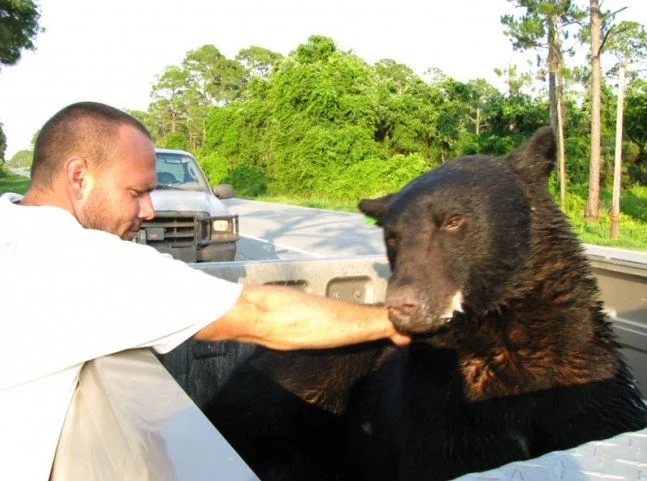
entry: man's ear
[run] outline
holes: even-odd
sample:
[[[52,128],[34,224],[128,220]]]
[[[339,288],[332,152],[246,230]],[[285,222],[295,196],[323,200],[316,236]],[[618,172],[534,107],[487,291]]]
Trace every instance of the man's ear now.
[[[88,165],[86,161],[79,157],[71,157],[65,162],[63,172],[68,189],[75,200],[80,200],[85,196],[90,182]]]

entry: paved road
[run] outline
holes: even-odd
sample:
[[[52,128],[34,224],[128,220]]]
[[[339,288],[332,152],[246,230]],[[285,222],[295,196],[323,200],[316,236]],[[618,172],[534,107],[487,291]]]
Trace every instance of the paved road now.
[[[358,213],[349,213],[238,199],[225,200],[230,212],[240,215],[240,231],[242,236],[238,249],[239,260],[260,259],[278,259],[313,258],[384,254],[381,229],[366,222],[366,218]]]
[[[26,177],[30,177],[30,173],[29,170],[15,168],[11,168],[11,166],[9,169],[12,173]]]
[[[225,202],[233,213],[239,214],[240,220],[241,238],[238,249],[237,260],[286,259],[333,257],[384,254],[382,231],[378,227],[366,223],[365,217],[360,214],[348,213],[237,199],[230,199]],[[598,257],[616,259],[647,265],[647,252],[590,245],[585,245],[588,252]]]

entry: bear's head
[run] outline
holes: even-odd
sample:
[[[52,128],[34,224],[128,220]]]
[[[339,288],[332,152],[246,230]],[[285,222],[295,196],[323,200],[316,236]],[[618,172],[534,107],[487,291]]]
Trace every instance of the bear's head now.
[[[506,157],[470,156],[454,159],[416,178],[398,192],[374,199],[364,199],[359,202],[359,210],[375,219],[383,231],[391,272],[385,301],[392,321],[400,331],[415,334],[434,334],[446,330],[467,311],[481,315],[496,311],[513,297],[522,282],[521,276],[526,270],[533,245],[535,209],[547,211],[552,215],[562,216],[547,190],[548,178],[554,166],[555,144],[553,133],[549,126],[538,130],[529,141]]]

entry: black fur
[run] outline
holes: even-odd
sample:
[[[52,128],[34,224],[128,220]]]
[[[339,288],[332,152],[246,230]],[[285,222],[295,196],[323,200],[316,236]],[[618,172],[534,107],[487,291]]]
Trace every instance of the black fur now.
[[[392,272],[385,302],[397,328],[414,336],[414,342],[405,349],[382,342],[318,352],[275,352],[259,348],[206,407],[205,412],[264,481],[281,480],[426,481],[451,479],[465,473],[483,470],[647,426],[647,410],[616,344],[609,321],[601,308],[597,285],[580,245],[545,186],[554,164],[555,145],[551,129],[543,128],[507,158],[475,156],[456,159],[417,178],[398,192],[379,199],[361,200],[359,209],[376,219],[383,229]]]

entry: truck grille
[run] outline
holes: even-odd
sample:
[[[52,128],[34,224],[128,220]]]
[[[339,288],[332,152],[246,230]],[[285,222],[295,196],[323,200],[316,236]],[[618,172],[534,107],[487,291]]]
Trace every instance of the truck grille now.
[[[201,225],[197,220],[195,216],[166,216],[158,214],[156,217],[142,224],[142,231],[145,231],[145,243],[152,245],[159,243],[171,246],[188,246],[194,244],[196,240],[201,240],[205,237],[207,233],[202,233]]]
[[[150,233],[155,228],[163,229],[163,236],[157,240],[148,236],[148,244],[153,243],[157,241],[172,244],[182,243],[189,244],[193,243],[196,233],[196,226],[199,230],[199,224],[196,223],[194,217],[177,217],[171,218],[157,217],[147,222],[143,225]],[[198,234],[198,240],[203,236]]]
[[[139,232],[133,241],[140,243],[159,246],[163,245],[170,248],[179,247],[200,246],[216,242],[235,242],[238,237],[238,216],[211,217],[206,214],[198,213],[192,216],[162,213],[158,212],[155,218],[143,223]],[[220,219],[227,220],[229,231],[217,232],[212,232],[212,222]]]

